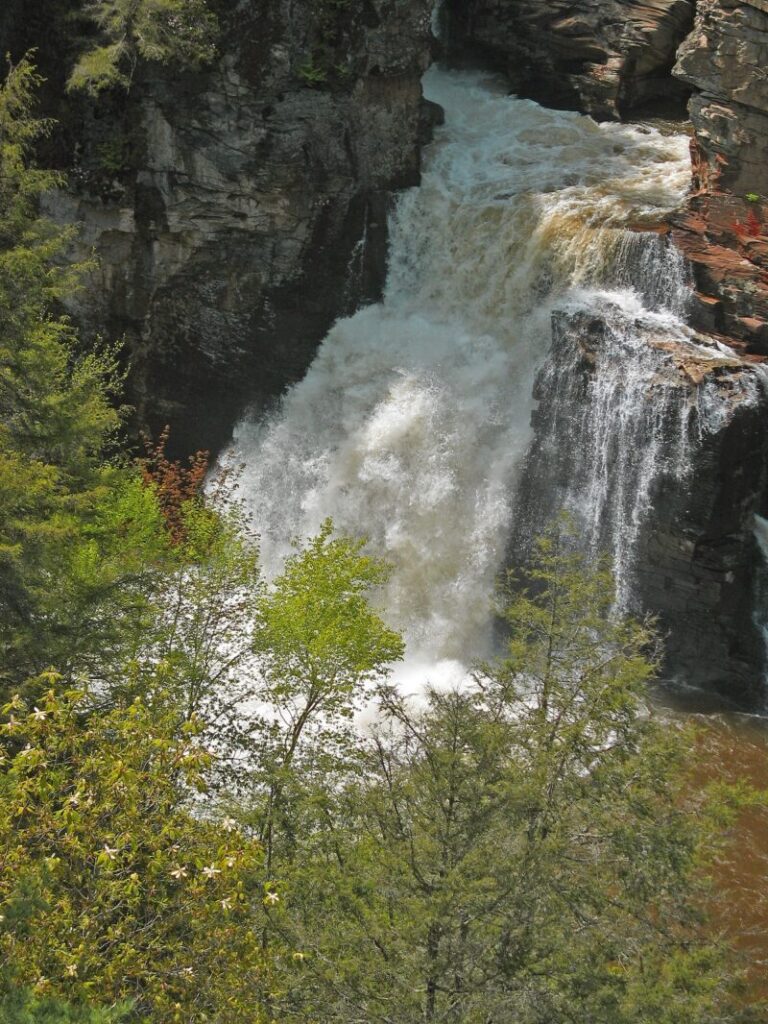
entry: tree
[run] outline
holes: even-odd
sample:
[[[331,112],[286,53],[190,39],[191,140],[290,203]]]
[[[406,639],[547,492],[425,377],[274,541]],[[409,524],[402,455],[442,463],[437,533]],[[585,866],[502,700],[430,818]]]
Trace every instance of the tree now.
[[[164,518],[159,494],[143,480],[140,471],[115,453],[122,412],[118,404],[121,382],[116,348],[103,347],[84,352],[74,328],[60,312],[60,302],[76,288],[83,266],[68,266],[64,257],[72,232],[56,226],[38,212],[42,195],[61,183],[58,175],[36,169],[31,158],[34,143],[50,126],[33,115],[34,95],[40,80],[28,58],[11,67],[0,92],[0,698],[28,685],[53,663],[68,682],[85,677],[106,689],[122,676],[127,662],[137,648],[137,635],[147,631],[156,613],[157,590],[179,563]]]
[[[319,781],[325,786],[346,764],[357,748],[352,718],[387,675],[390,664],[403,657],[403,641],[399,634],[389,629],[370,604],[370,591],[387,580],[390,568],[383,560],[362,553],[366,542],[332,537],[333,524],[327,519],[317,536],[287,560],[283,571],[259,600],[252,643],[258,659],[259,702],[265,709],[251,774],[252,792],[250,818],[265,845],[267,869],[272,872],[289,860],[302,831],[300,816],[310,808]]]
[[[425,707],[416,709],[392,691],[383,694],[383,720],[374,731],[356,772],[326,794],[324,826],[304,835],[286,882],[288,900],[271,925],[283,941],[302,952],[303,983],[294,984],[281,1007],[282,1019],[409,1024],[423,1021],[471,1024],[549,1024],[553,1021],[604,1024],[712,1024],[739,1019],[729,996],[732,966],[707,931],[702,909],[707,888],[702,869],[717,846],[713,837],[728,810],[690,801],[685,784],[689,737],[656,720],[644,707],[645,686],[654,669],[654,639],[650,624],[607,619],[612,591],[610,578],[545,541],[531,575],[531,591],[511,594],[503,612],[511,630],[506,657],[479,670],[463,689],[444,693],[429,690]]]
[[[4,996],[0,996],[0,1019],[6,1024],[119,1024],[126,1020],[127,1011],[120,1008],[110,1009],[73,1006],[51,997],[37,997],[28,990],[14,987]]]
[[[148,699],[106,712],[84,714],[88,706],[83,693],[56,694],[52,688],[31,708],[19,698],[5,706],[0,733],[7,763],[0,778],[0,913],[0,946],[18,982],[32,988],[36,997],[113,1006],[129,1000],[132,1020],[150,1018],[153,1022],[260,1021],[259,1007],[269,989],[269,969],[254,930],[264,898],[261,847],[236,830],[233,822],[195,812],[195,795],[204,796],[212,756],[198,741],[203,726],[191,719],[184,724],[160,688]]]
[[[73,70],[68,83],[70,89],[83,89],[93,94],[112,87],[130,88],[140,60],[197,66],[208,62],[214,58],[217,21],[204,0],[89,0],[83,10],[98,32],[98,41],[83,54]]]
[[[67,631],[50,610],[59,574],[55,567],[68,559],[76,560],[83,527],[114,482],[115,473],[98,460],[115,435],[121,419],[112,402],[118,377],[114,351],[78,353],[77,337],[66,319],[54,311],[59,300],[75,286],[78,268],[67,268],[62,258],[70,236],[37,213],[40,196],[60,182],[58,176],[31,166],[31,148],[50,125],[32,116],[34,92],[39,80],[28,58],[11,67],[0,93],[0,648],[4,673],[11,686],[44,666],[34,662],[49,655],[48,644]],[[58,600],[58,616],[68,615],[67,600]]]

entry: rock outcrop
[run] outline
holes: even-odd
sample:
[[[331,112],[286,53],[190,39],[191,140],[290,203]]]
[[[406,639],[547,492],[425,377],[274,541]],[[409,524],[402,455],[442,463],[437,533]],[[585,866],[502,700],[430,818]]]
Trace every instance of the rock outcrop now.
[[[768,0],[699,0],[694,30],[682,46],[674,74],[695,90],[689,106],[694,130],[692,149],[695,191],[686,210],[676,220],[673,238],[692,263],[698,294],[697,323],[726,335],[747,351],[768,354],[768,70]]]
[[[754,534],[756,515],[766,515],[768,471],[768,374],[760,363],[734,355],[705,335],[667,331],[662,320],[635,320],[608,304],[602,308],[554,314],[552,352],[536,383],[539,408],[534,417],[535,437],[520,486],[511,562],[519,564],[554,509],[567,508],[574,517],[580,545],[609,553],[623,607],[635,613],[654,612],[665,640],[664,678],[728,704],[755,708],[764,702],[765,643],[762,628],[768,618],[767,595],[759,593],[766,573]]]
[[[99,262],[74,312],[87,331],[126,339],[131,361],[130,394],[139,422],[155,428],[170,422],[173,449],[215,448],[222,444],[245,402],[269,399],[302,374],[333,319],[379,293],[385,271],[387,206],[392,191],[418,183],[421,145],[429,131],[430,110],[422,99],[420,78],[431,58],[430,1],[296,4],[288,0],[232,0],[220,6],[224,28],[215,65],[195,73],[145,66],[128,95],[114,94],[95,101],[68,99],[62,133],[71,188],[50,204],[56,218],[81,225],[79,255],[93,252]],[[45,74],[61,77],[60,68],[45,68]]]
[[[448,43],[455,54],[468,46],[482,50],[507,72],[515,92],[549,105],[581,110],[597,117],[612,119],[653,100],[684,98],[687,89],[671,80],[670,73],[678,46],[692,27],[694,0],[585,0],[577,5],[570,0],[447,0],[445,12]]]

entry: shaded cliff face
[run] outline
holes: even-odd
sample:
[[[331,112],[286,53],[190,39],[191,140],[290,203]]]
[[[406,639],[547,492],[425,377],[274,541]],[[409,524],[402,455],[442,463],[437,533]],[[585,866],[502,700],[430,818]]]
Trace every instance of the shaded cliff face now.
[[[579,543],[586,551],[607,553],[617,584],[617,601],[622,611],[657,613],[665,648],[664,678],[741,706],[760,707],[765,696],[762,679],[765,656],[762,559],[754,536],[755,515],[764,512],[768,441],[764,426],[768,405],[768,377],[760,365],[728,354],[727,348],[670,320],[667,315],[633,313],[607,302],[587,310],[557,313],[553,321],[553,348],[536,384],[535,438],[520,487],[511,559],[519,562],[555,509],[566,508],[573,518]]]
[[[681,49],[674,74],[695,89],[689,108],[695,134],[692,148],[695,192],[686,210],[677,220],[674,238],[692,262],[699,294],[698,322],[743,343],[749,351],[768,354],[768,76],[768,2],[764,0],[699,0],[694,30]]]
[[[694,0],[587,0],[577,5],[568,0],[447,0],[445,15],[450,46],[457,52],[468,45],[479,48],[495,59],[508,74],[516,92],[549,105],[581,110],[600,118],[618,118],[623,113],[656,99],[682,99],[688,90],[681,84],[671,81],[670,72],[678,46],[692,26]]]
[[[93,250],[99,262],[77,302],[76,316],[90,331],[126,337],[132,363],[130,393],[139,421],[155,428],[170,422],[173,449],[216,448],[223,443],[245,402],[265,400],[302,375],[329,323],[363,299],[377,297],[384,276],[387,208],[392,191],[418,182],[421,144],[429,129],[429,111],[422,102],[420,78],[430,59],[429,0],[368,0],[363,4],[298,4],[284,0],[246,0],[220,12],[224,28],[215,67],[183,75],[164,68],[146,68],[128,96],[105,97],[96,104],[79,100],[64,134],[72,138],[69,191],[51,201],[53,215],[82,226],[80,255]]]

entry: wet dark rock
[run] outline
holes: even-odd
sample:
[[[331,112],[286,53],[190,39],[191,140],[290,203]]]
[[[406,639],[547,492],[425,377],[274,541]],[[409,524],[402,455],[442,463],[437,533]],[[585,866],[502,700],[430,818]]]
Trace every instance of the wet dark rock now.
[[[78,255],[94,252],[99,262],[73,312],[87,333],[125,338],[131,365],[129,398],[137,408],[136,422],[156,429],[169,422],[174,451],[220,447],[246,402],[264,402],[301,377],[332,320],[379,296],[385,274],[387,210],[393,191],[419,183],[420,151],[439,113],[422,99],[420,77],[431,59],[430,0],[398,4],[380,0],[329,9],[336,21],[330,34],[321,4],[297,4],[284,0],[251,0],[221,4],[225,29],[216,65],[195,73],[145,67],[129,95],[103,96],[98,103],[71,98],[63,140],[71,189],[51,200],[50,211],[63,221],[82,225]],[[19,18],[5,19],[18,35]],[[48,72],[62,79],[61,67]]]
[[[537,380],[538,411],[534,414],[535,437],[523,472],[510,559],[513,565],[525,560],[535,534],[564,506],[574,517],[577,535],[588,550],[608,550],[625,586],[629,611],[657,615],[666,650],[663,676],[667,683],[697,688],[726,703],[748,708],[761,707],[764,697],[765,646],[761,618],[768,618],[768,606],[759,591],[765,578],[764,564],[754,537],[755,517],[768,511],[768,375],[751,360],[725,354],[714,339],[692,333],[689,342],[659,330],[658,325],[628,322],[615,308],[595,311],[554,314],[552,356]],[[602,375],[611,374],[612,366],[628,380],[626,392],[617,391],[625,418],[611,417],[613,437],[595,437],[602,424],[595,412]],[[607,455],[604,491],[594,457],[596,444]],[[645,498],[638,503],[649,468],[647,452],[653,451],[653,471]],[[631,560],[622,557],[622,543],[631,539]],[[637,535],[628,539],[636,512],[640,512]],[[597,489],[601,504],[584,507],[587,499],[594,503]]]
[[[670,74],[678,47],[692,26],[694,6],[693,0],[588,0],[575,6],[570,0],[447,0],[446,30],[450,49],[455,55],[472,48],[493,59],[508,75],[515,92],[551,106],[582,110],[599,118],[613,119],[655,100],[683,100],[689,91],[683,83],[673,81]]]

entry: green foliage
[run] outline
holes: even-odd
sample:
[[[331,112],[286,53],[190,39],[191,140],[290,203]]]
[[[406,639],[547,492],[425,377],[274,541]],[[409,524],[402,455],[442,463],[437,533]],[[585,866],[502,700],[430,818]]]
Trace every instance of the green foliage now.
[[[109,1006],[130,998],[134,1017],[150,1016],[153,1021],[207,1021],[226,1011],[226,1021],[259,1021],[256,1006],[266,984],[263,957],[253,929],[253,914],[263,897],[260,879],[261,848],[228,825],[193,814],[192,796],[204,792],[212,755],[198,743],[202,725],[191,719],[180,728],[178,715],[160,690],[150,703],[137,700],[128,706],[83,719],[84,695],[72,692],[57,697],[52,689],[31,709],[18,698],[5,707],[2,734],[9,764],[0,780],[0,859],[4,865],[0,894],[3,919],[0,942],[19,979],[39,993],[75,1002],[97,1002]]]
[[[247,820],[265,844],[268,872],[273,878],[275,864],[290,861],[302,831],[311,828],[312,804],[356,756],[358,744],[353,727],[353,715],[386,678],[390,664],[403,657],[402,637],[388,628],[369,603],[370,591],[385,582],[390,570],[386,563],[363,553],[364,542],[332,537],[332,523],[326,520],[319,534],[286,561],[284,571],[260,597],[252,636],[260,683],[256,696],[265,711],[253,736],[253,759],[248,776],[252,796]]]
[[[275,580],[271,593],[260,604],[261,619],[254,641],[264,660],[265,677],[270,695],[284,704],[294,701],[333,713],[346,707],[356,688],[373,683],[381,678],[383,666],[402,657],[403,645],[399,635],[388,629],[368,603],[367,595],[372,588],[386,582],[389,570],[384,562],[361,553],[365,542],[331,538],[332,523],[327,519],[318,535],[309,542],[306,548],[288,559],[283,574]]]
[[[129,1008],[93,1008],[85,1006],[74,1006],[51,997],[38,997],[25,989],[15,988],[4,996],[0,996],[0,1019],[5,1024],[120,1024],[126,1020]]]
[[[421,709],[385,690],[382,719],[351,770],[308,800],[290,862],[272,869],[283,877],[288,899],[269,920],[277,936],[300,953],[302,974],[286,987],[279,1014],[281,1020],[397,1023],[510,1021],[527,1024],[566,1020],[599,1024],[713,1024],[737,1019],[728,1001],[728,966],[722,950],[708,940],[700,909],[705,892],[702,869],[714,849],[715,820],[705,806],[692,806],[684,797],[689,738],[645,713],[644,686],[654,667],[645,654],[654,639],[647,624],[611,622],[602,615],[611,597],[610,579],[545,543],[533,574],[534,592],[513,595],[504,611],[511,630],[507,657],[478,671],[473,684],[449,693],[430,691]]]
[[[85,13],[97,28],[99,41],[82,55],[72,72],[68,84],[69,89],[82,89],[94,94],[113,87],[130,88],[139,60],[197,66],[210,62],[216,54],[214,41],[218,30],[217,20],[204,0],[90,0],[85,7]]]
[[[348,52],[350,47],[349,34],[355,24],[355,5],[349,0],[320,0],[313,6],[314,24],[314,36],[310,51],[304,61],[298,68],[298,74],[307,85],[315,88],[327,85],[332,82],[343,81],[350,73]]]
[[[328,77],[328,70],[315,64],[313,59],[309,58],[305,63],[300,66],[298,70],[300,77],[308,84],[312,86],[324,83]]]
[[[81,567],[93,537],[84,537],[84,524],[93,520],[102,501],[112,502],[115,472],[101,463],[102,451],[113,442],[121,419],[112,401],[119,381],[114,349],[79,354],[77,337],[66,319],[56,312],[58,301],[75,287],[79,268],[67,268],[63,257],[71,236],[37,213],[43,193],[60,183],[57,176],[30,166],[30,149],[48,126],[32,115],[33,94],[39,80],[28,59],[13,67],[0,91],[0,649],[3,674],[12,686],[57,659],[59,645],[68,632],[67,620],[82,625],[82,609],[69,605],[57,586],[66,562]]]

